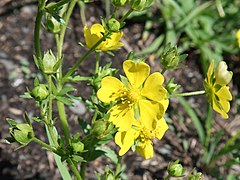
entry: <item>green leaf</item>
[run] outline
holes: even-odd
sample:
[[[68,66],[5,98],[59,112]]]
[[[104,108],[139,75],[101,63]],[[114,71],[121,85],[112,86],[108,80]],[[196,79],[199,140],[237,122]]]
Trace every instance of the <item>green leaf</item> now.
[[[54,158],[59,171],[61,175],[64,180],[72,180],[71,176],[65,164],[65,162],[64,164],[61,160],[61,157],[55,154],[54,153]],[[53,141],[49,133],[47,126],[45,126],[47,134],[47,135],[50,145],[54,145]],[[55,138],[58,138],[58,134],[56,129],[57,128],[53,127],[53,130]]]
[[[31,122],[31,121],[27,113],[28,112],[25,112],[24,117],[26,121],[30,126]]]
[[[100,151],[104,152],[104,156],[105,156],[110,159],[111,159],[112,162],[116,164],[118,163],[118,157],[115,152],[116,151],[114,151],[109,148],[105,148],[97,147],[96,150],[100,150]]]
[[[135,53],[137,56],[142,55],[144,55],[152,53],[158,50],[159,47],[162,43],[164,39],[164,35],[160,35],[159,37],[154,40],[150,46],[144,49],[139,52]]]
[[[38,86],[40,83],[38,78],[36,76],[34,79],[34,87]]]
[[[22,98],[30,99],[33,98],[30,94],[29,92],[26,92],[22,95],[19,96]]]
[[[201,5],[194,9],[185,17],[183,17],[185,18],[181,20],[179,24],[177,24],[177,29],[179,29],[186,25],[192,20],[198,16],[198,15],[202,13],[211,5],[212,5],[212,2],[206,2],[202,4]]]
[[[83,157],[76,155],[72,155],[72,157],[73,161],[77,163],[80,162],[86,162]]]
[[[205,138],[204,130],[203,128],[200,120],[193,109],[191,107],[187,101],[182,97],[179,97],[179,101],[182,105],[186,111],[187,113],[190,117],[197,131],[201,144],[204,144]]]
[[[224,155],[240,149],[240,142],[236,140],[239,138],[240,134],[240,129],[237,133],[226,142],[224,147],[220,149],[220,151],[219,152],[215,154],[214,160],[219,158]]]
[[[6,120],[8,124],[12,127],[14,127],[18,124],[17,123],[15,120],[8,118]]]
[[[72,106],[73,104],[73,102],[68,98],[60,96],[56,96],[56,98],[59,102],[60,101],[65,104],[69,106]]]
[[[75,88],[71,86],[67,86],[63,88],[58,94],[58,96],[62,96],[66,94],[71,91],[74,91],[75,89]]]

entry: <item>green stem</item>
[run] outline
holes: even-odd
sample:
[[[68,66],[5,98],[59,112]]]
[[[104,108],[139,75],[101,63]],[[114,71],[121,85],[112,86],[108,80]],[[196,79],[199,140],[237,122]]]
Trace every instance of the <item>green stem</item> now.
[[[62,79],[62,83],[66,82],[68,77],[74,73],[74,72],[85,59],[94,51],[99,44],[101,44],[101,42],[105,40],[105,38],[109,35],[108,33],[106,34],[93,46],[79,59],[77,61],[73,66],[73,67],[69,69],[69,70],[66,74]]]
[[[168,69],[164,67],[162,71],[161,72],[162,76],[166,71]]]
[[[34,32],[34,45],[36,56],[38,60],[42,58],[40,44],[40,31],[42,18],[43,16],[43,12],[40,8],[39,6],[38,8],[38,12],[36,18]]]
[[[207,92],[204,90],[200,91],[188,92],[184,93],[172,94],[171,97],[179,97],[188,96],[199,95],[204,94]]]
[[[65,22],[65,25],[62,26],[61,29],[59,37],[59,51],[58,49],[60,56],[62,53],[62,48],[64,39],[67,26],[69,22],[70,17],[75,6],[77,1],[76,0],[72,0],[71,3],[70,3],[66,13],[63,18]]]
[[[169,174],[168,176],[163,179],[165,180],[169,180],[171,176]]]
[[[53,131],[53,127],[52,112],[52,95],[53,97],[52,92],[52,75],[48,75],[47,77],[48,87],[49,94],[48,99],[49,97],[48,102],[47,118],[47,124],[46,124],[50,135],[55,146],[58,147],[58,143],[56,139]]]
[[[73,172],[76,180],[82,180],[81,175],[80,175],[78,170],[75,165],[72,161],[71,159],[67,159],[67,162],[70,168]]]
[[[85,179],[86,165],[88,163],[84,162],[81,162],[81,165],[80,174],[83,180]]]
[[[97,75],[99,68],[100,54],[100,53],[101,52],[96,52],[96,63],[95,72]]]
[[[83,26],[84,25],[86,25],[86,21],[85,10],[85,3],[81,1],[78,1],[78,2],[80,9],[80,14]]]
[[[56,39],[58,59],[62,58],[62,48],[65,35],[67,26],[68,23],[73,10],[75,6],[77,1],[76,0],[72,0],[69,5],[66,13],[63,18],[66,24],[65,25],[61,27],[61,30],[59,36],[57,35],[55,35],[55,39]],[[57,101],[57,106],[61,123],[63,130],[65,138],[67,144],[69,144],[71,143],[70,136],[69,126],[67,120],[66,114],[65,112],[65,108],[63,103],[59,101]],[[57,75],[58,90],[59,92],[62,88],[62,65],[61,65],[58,70]]]
[[[58,151],[53,147],[49,145],[35,137],[33,137],[32,140],[41,146],[48,150],[53,152],[58,155],[60,155]]]
[[[118,156],[118,161],[116,167],[115,176],[117,176],[121,171],[121,164],[122,156]]]
[[[120,23],[124,21],[134,10],[133,9],[129,9],[127,13],[121,18]]]
[[[105,5],[106,17],[109,18],[110,14],[110,4],[111,6],[110,0],[105,0]]]
[[[59,114],[61,124],[64,134],[65,139],[67,144],[71,144],[71,140],[69,128],[68,122],[66,117],[65,108],[63,103],[59,101],[57,101],[57,106]]]

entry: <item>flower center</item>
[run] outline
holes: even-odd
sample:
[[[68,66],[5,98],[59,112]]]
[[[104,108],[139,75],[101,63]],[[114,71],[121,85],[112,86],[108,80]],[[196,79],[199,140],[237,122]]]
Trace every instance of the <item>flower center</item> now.
[[[135,103],[140,99],[141,95],[140,94],[140,90],[136,88],[131,88],[128,93],[128,99],[130,102]]]

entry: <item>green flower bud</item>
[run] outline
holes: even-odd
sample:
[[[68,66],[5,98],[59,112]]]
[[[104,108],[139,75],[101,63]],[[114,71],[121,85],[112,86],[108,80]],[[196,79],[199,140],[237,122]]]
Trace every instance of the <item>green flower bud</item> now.
[[[201,172],[197,172],[194,168],[188,176],[188,180],[201,180],[202,178],[202,173]]]
[[[120,7],[125,5],[126,4],[128,0],[112,0],[113,5],[116,7]]]
[[[215,69],[214,74],[216,78],[216,82],[217,84],[226,85],[231,81],[233,75],[232,71],[228,71],[227,69],[228,67],[226,63],[227,62],[221,61],[217,64],[217,65]]]
[[[107,28],[108,26],[109,31],[114,32],[118,32],[120,28],[120,24],[115,18],[111,18],[107,23]]]
[[[114,127],[113,124],[105,120],[98,120],[93,123],[93,127],[91,131],[91,132],[94,136],[98,138],[102,138],[108,135],[112,131]]]
[[[50,49],[49,51],[48,51],[45,53],[42,61],[43,71],[46,74],[52,74],[56,72],[56,70],[55,65],[57,64],[57,60],[55,56],[54,55]]]
[[[15,126],[11,127],[10,128],[10,133],[13,138],[19,143],[22,145],[26,145],[31,141],[34,136],[34,133],[32,127],[28,124],[16,124]]]
[[[74,142],[72,143],[73,151],[76,153],[85,151],[84,150],[84,144],[82,142],[78,141],[79,142]]]
[[[61,28],[61,23],[56,20],[52,15],[48,14],[46,18],[46,22],[45,25],[49,31],[55,34],[60,32]]]
[[[130,4],[132,9],[136,11],[141,11],[145,9],[146,8],[150,7],[150,6],[153,1],[154,0],[130,0]]]
[[[38,101],[41,101],[47,98],[49,94],[48,90],[47,89],[45,84],[39,84],[38,86],[34,87],[35,88],[31,91],[31,95]]]
[[[172,177],[181,177],[185,171],[185,167],[184,169],[183,166],[181,164],[177,164],[179,163],[179,160],[177,160],[173,163],[169,163],[168,168],[168,174]]]
[[[176,90],[180,88],[180,85],[174,83],[174,78],[171,78],[167,83],[166,88],[169,94],[171,94],[176,91]]]
[[[177,51],[177,48],[175,47],[171,47],[171,46],[169,43],[166,48],[165,48],[163,52],[160,56],[160,61],[162,65],[163,65],[165,69],[175,69],[179,66],[179,62],[184,61],[187,56],[187,54],[179,55]]]

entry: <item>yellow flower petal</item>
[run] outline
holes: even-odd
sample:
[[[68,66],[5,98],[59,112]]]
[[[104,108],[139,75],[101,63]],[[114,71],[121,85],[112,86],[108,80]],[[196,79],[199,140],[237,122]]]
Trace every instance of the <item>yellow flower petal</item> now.
[[[146,159],[152,158],[154,154],[154,152],[151,140],[148,140],[143,143],[140,143],[140,145],[136,147],[136,152],[138,152],[140,154]]]
[[[140,116],[141,121],[145,127],[151,130],[155,128],[155,123],[156,119],[163,116],[164,112],[164,108],[161,104],[154,102],[142,99],[143,100],[139,100]]]
[[[105,31],[104,27],[100,24],[93,24],[90,29],[86,26],[84,28],[84,37],[88,48],[91,48],[102,38]],[[99,46],[95,49],[105,51],[114,50],[119,48],[124,45],[122,44],[124,43],[119,42],[123,34],[123,32],[116,32],[118,33],[114,33],[109,37],[111,38],[108,38],[99,45],[97,45]]]
[[[164,109],[164,114],[167,109],[169,104],[169,100],[167,99],[163,99],[165,100],[161,100],[159,103],[163,105]]]
[[[96,34],[92,34],[90,30],[86,25],[84,28],[84,36],[86,43],[87,47],[90,48],[96,44],[100,39]]]
[[[97,93],[97,97],[103,102],[106,103],[110,103],[112,101],[116,101],[121,95],[121,90],[124,90],[124,85],[121,81],[114,77],[108,76],[104,78],[103,78],[101,82],[101,87],[98,91]]]
[[[154,101],[160,101],[166,98],[167,91],[162,85],[162,84],[164,81],[164,79],[162,75],[158,72],[152,74],[147,78],[143,88],[141,91],[141,95],[150,99]]]
[[[220,99],[224,99],[230,101],[232,100],[232,96],[229,90],[229,87],[228,86],[224,86],[220,88],[216,93],[216,94]]]
[[[115,143],[121,148],[119,152],[120,157],[121,156],[125,154],[131,147],[134,143],[134,141],[138,135],[139,134],[138,131],[137,131],[133,129],[129,129],[128,131],[121,132],[117,132],[115,136]]]
[[[133,109],[127,107],[129,106],[122,104],[117,104],[109,110],[110,116],[109,121],[111,121],[118,129],[118,131],[128,131],[134,123],[136,121],[134,117],[134,113]]]
[[[210,64],[208,69],[207,76],[208,82],[210,82],[210,79],[213,73],[214,65],[214,61],[212,60]]]
[[[150,68],[146,63],[142,62],[137,63],[131,60],[126,60],[125,62],[124,60],[123,67],[124,71],[131,85],[138,88],[141,86],[148,76],[150,72]]]
[[[236,34],[238,42],[238,46],[240,47],[240,29],[239,29]]]
[[[224,119],[227,119],[228,118],[228,114],[221,109],[217,106],[216,102],[213,101],[212,105],[214,110],[220,114]]]
[[[163,135],[164,135],[168,128],[168,126],[164,118],[161,118],[161,119],[157,121],[157,123],[156,128],[154,132],[155,132],[155,137],[160,140],[161,138],[162,140]]]
[[[92,35],[93,34],[94,34],[98,36],[99,38],[99,39],[103,37],[102,33],[106,32],[105,31],[102,25],[100,24],[93,24],[90,29]]]

